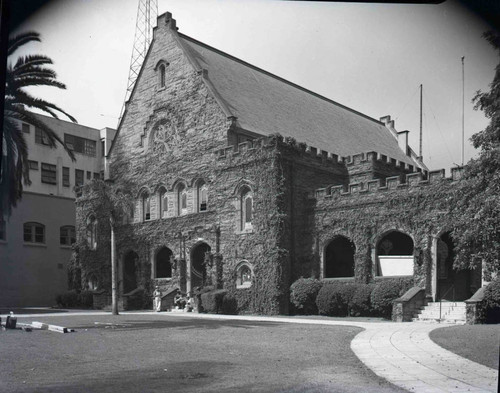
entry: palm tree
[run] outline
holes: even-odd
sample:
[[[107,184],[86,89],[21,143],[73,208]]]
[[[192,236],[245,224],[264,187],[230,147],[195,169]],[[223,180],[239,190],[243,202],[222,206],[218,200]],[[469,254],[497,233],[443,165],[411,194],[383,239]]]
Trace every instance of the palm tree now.
[[[42,99],[34,97],[25,91],[24,88],[43,85],[66,89],[65,85],[56,79],[56,73],[46,66],[52,64],[52,59],[42,55],[19,56],[15,64],[8,64],[6,72],[6,78],[1,162],[0,173],[0,217],[6,213],[10,215],[12,209],[22,197],[23,184],[30,185],[28,161],[28,151],[24,136],[19,126],[20,121],[28,123],[42,130],[50,147],[55,147],[58,142],[64,147],[73,161],[75,160],[74,154],[54,131],[30,113],[26,108],[35,108],[45,112],[58,119],[57,111],[67,116],[71,121],[76,122],[73,117],[55,105]],[[11,56],[16,50],[25,44],[34,41],[40,42],[40,35],[35,32],[26,32],[9,38],[7,56]]]

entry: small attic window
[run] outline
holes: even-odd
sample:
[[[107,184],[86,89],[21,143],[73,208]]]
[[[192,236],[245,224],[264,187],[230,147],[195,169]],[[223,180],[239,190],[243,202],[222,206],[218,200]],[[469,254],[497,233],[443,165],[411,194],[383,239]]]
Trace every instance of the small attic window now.
[[[157,64],[155,68],[156,73],[157,71],[158,79],[158,89],[162,89],[166,87],[166,72],[167,68],[170,64],[164,60],[160,60]]]
[[[161,88],[165,87],[165,78],[166,66],[163,64],[161,64],[159,68],[159,74],[160,86]]]

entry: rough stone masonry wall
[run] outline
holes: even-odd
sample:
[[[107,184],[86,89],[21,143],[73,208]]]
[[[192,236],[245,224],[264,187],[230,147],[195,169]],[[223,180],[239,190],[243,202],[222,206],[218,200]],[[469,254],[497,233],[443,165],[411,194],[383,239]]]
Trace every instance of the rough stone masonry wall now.
[[[373,250],[381,236],[389,230],[400,230],[413,238],[415,259],[414,274],[415,285],[425,287],[429,295],[431,288],[431,274],[432,262],[431,257],[432,237],[452,228],[453,219],[448,213],[449,204],[455,183],[453,179],[444,179],[444,172],[437,171],[429,174],[428,180],[424,180],[421,173],[408,174],[404,183],[396,179],[389,180],[385,186],[377,180],[360,185],[350,186],[347,191],[337,188],[317,190],[316,194],[315,225],[315,233],[319,240],[320,254],[335,236],[342,235],[350,239],[356,247],[355,258],[355,279],[359,282],[368,282],[373,280]]]

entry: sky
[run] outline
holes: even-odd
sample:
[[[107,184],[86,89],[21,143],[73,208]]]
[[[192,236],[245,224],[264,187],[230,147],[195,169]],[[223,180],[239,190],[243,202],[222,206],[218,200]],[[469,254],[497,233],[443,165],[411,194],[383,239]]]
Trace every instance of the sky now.
[[[499,62],[498,54],[482,37],[482,33],[491,28],[486,22],[457,2],[448,1],[439,5],[381,4],[255,0],[158,0],[158,14],[171,11],[180,32],[376,119],[389,114],[395,121],[396,130],[410,130],[410,145],[417,154],[419,149],[420,107],[419,86],[423,84],[423,161],[431,170],[445,168],[448,174],[451,167],[462,164],[462,91],[464,95],[465,162],[477,154],[469,140],[471,135],[483,129],[489,123],[482,113],[473,109],[472,99],[478,90],[487,91],[494,76],[494,68]],[[33,88],[30,92],[58,105],[77,119],[80,124],[100,129],[106,127],[116,128],[126,91],[139,0],[60,0],[50,2],[24,21],[13,33],[34,30],[41,34],[42,42],[27,45],[13,56],[31,53],[44,54],[52,58],[59,80],[67,85],[67,90],[43,87]],[[462,55],[464,59],[465,90],[462,89]]]

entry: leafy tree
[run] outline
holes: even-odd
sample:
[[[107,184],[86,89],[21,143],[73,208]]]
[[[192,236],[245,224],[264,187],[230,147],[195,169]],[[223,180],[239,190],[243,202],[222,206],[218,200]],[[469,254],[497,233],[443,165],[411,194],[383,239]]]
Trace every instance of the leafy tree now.
[[[465,171],[465,177],[467,181],[459,186],[457,192],[458,197],[455,209],[457,213],[454,234],[456,240],[457,266],[473,268],[483,263],[487,279],[491,277],[491,273],[497,273],[500,268],[500,108],[500,63],[496,68],[495,75],[488,92],[478,91],[473,99],[474,109],[483,111],[490,122],[486,128],[472,136],[471,140],[475,148],[480,149],[478,158],[470,160]],[[500,34],[490,31],[483,35],[496,50],[500,52]]]
[[[58,142],[64,146],[70,157],[75,160],[74,154],[53,130],[30,113],[26,108],[35,108],[43,111],[58,119],[57,112],[64,114],[72,121],[77,122],[74,118],[55,105],[42,99],[34,97],[24,90],[28,87],[45,85],[65,89],[65,85],[57,81],[55,72],[46,66],[52,64],[52,59],[42,55],[28,55],[18,57],[16,63],[7,65],[5,92],[1,166],[0,179],[0,216],[5,213],[10,215],[12,209],[22,197],[23,183],[27,185],[31,184],[29,176],[28,155],[27,145],[19,125],[21,121],[34,125],[44,132],[49,145],[54,148]],[[9,40],[7,56],[13,55],[16,50],[28,43],[34,41],[41,41],[38,32],[27,32],[13,37]]]
[[[110,227],[111,255],[111,269],[112,315],[118,315],[117,267],[115,233],[115,228],[118,222],[123,221],[124,217],[129,216],[133,208],[133,197],[127,192],[123,192],[115,187],[111,181],[104,181],[99,179],[95,179],[83,186],[83,194],[87,199],[95,202],[94,208],[98,211],[105,212],[108,216]],[[124,189],[127,190],[131,189],[128,184],[123,183]]]

